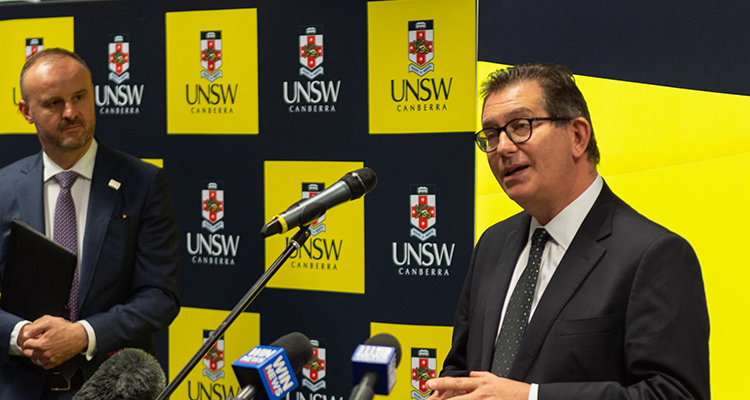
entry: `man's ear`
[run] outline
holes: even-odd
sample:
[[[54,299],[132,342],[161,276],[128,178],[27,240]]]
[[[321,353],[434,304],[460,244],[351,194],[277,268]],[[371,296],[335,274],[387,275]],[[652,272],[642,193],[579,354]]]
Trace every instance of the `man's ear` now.
[[[31,114],[30,108],[27,102],[23,99],[22,98],[19,102],[19,106],[18,107],[20,111],[29,124],[33,124],[34,123],[33,118]]]
[[[572,120],[570,124],[571,132],[573,154],[574,158],[579,159],[585,155],[591,135],[591,127],[587,120],[581,116]]]

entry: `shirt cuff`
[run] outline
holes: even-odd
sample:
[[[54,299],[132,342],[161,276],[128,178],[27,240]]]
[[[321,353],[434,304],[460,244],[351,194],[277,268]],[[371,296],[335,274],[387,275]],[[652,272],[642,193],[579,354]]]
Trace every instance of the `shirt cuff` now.
[[[12,331],[10,336],[9,351],[9,355],[17,356],[21,354],[21,349],[18,345],[17,339],[23,326],[32,323],[26,320],[22,320],[17,323]]]
[[[85,353],[81,353],[86,356],[86,361],[91,361],[95,355],[97,350],[96,345],[96,335],[94,330],[88,322],[83,320],[76,321],[81,324],[87,332],[88,338],[88,347]]]
[[[531,383],[528,398],[528,400],[538,400],[538,391],[539,385],[535,383]]]

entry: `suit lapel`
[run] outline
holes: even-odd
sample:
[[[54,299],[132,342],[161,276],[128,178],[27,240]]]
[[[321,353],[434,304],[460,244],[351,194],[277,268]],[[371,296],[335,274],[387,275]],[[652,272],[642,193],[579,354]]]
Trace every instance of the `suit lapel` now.
[[[97,151],[91,185],[86,226],[84,241],[84,257],[81,264],[82,273],[81,277],[79,305],[83,305],[94,274],[97,267],[97,263],[115,205],[118,198],[118,191],[109,187],[110,178],[121,182],[122,178],[118,175],[119,164],[114,163],[108,149],[100,143]]]
[[[482,370],[490,370],[495,344],[499,327],[499,321],[506,295],[517,260],[528,238],[528,233],[531,217],[526,213],[516,228],[508,234],[503,245],[503,254],[500,258],[491,281],[485,284],[489,291],[486,297],[487,301],[484,318],[485,323],[482,341],[482,348],[490,351],[482,351],[482,358],[481,362]]]
[[[590,272],[604,255],[606,251],[605,247],[597,243],[611,233],[614,204],[613,200],[617,199],[605,184],[600,195],[587,216],[557,268],[544,293],[535,311],[509,375],[509,379],[523,380],[533,363],[552,327],[565,306]]]
[[[26,166],[21,169],[22,175],[18,183],[20,188],[23,188],[18,196],[19,214],[21,220],[40,232],[45,233],[44,204],[44,191],[42,154],[41,151],[38,155],[30,159]]]

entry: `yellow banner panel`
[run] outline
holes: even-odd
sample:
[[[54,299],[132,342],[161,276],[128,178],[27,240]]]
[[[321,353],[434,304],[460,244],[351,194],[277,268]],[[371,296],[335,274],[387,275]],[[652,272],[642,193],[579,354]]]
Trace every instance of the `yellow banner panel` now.
[[[606,177],[607,182],[615,192],[641,213],[683,236],[693,245],[701,263],[707,296],[711,326],[710,352],[711,362],[711,384],[713,398],[726,399],[737,397],[736,384],[745,378],[746,361],[750,356],[750,347],[747,343],[746,334],[750,324],[741,316],[749,303],[746,294],[750,285],[750,271],[747,267],[748,262],[742,251],[736,251],[737,246],[746,236],[745,227],[750,226],[750,213],[747,208],[750,203],[750,152],[745,154],[633,173]]]
[[[358,199],[330,209],[322,216],[310,225],[311,236],[301,249],[295,251],[271,280],[268,287],[364,294],[364,199]],[[269,161],[264,162],[265,221],[269,221],[278,213],[284,210],[290,205],[304,198],[309,198],[334,184],[346,173],[363,167],[363,162]],[[298,230],[292,229],[288,232],[265,239],[266,268],[270,266],[286,247],[289,240]]]
[[[230,365],[251,349],[260,344],[260,315],[256,313],[242,313],[221,338],[179,386],[171,397],[173,399],[225,399],[229,396],[235,396],[241,388]],[[170,381],[178,374],[211,334],[228,315],[229,311],[182,307],[178,316],[169,328],[169,367]]]
[[[229,10],[199,11],[166,13],[167,134],[258,134],[258,92],[257,9],[233,9]]]
[[[412,1],[368,2],[369,119],[370,133],[376,134],[450,132],[463,132],[473,130],[472,116],[476,97],[475,84],[476,24],[475,0],[416,0]]]
[[[443,367],[444,360],[451,347],[451,341],[453,328],[448,326],[406,325],[372,322],[371,327],[371,336],[382,333],[388,333],[397,338],[401,346],[402,357],[397,370],[396,383],[389,397],[376,395],[376,399],[394,398],[420,400],[424,400],[432,393],[425,385],[427,380],[438,376]]]
[[[27,57],[46,48],[53,48],[58,47],[74,51],[74,17],[60,17],[58,18],[24,19],[0,21],[0,35],[6,45],[0,67],[0,117],[3,122],[0,126],[0,134],[17,133],[37,133],[34,125],[27,122],[23,117],[18,109],[18,104],[21,97],[19,80],[21,71]]]

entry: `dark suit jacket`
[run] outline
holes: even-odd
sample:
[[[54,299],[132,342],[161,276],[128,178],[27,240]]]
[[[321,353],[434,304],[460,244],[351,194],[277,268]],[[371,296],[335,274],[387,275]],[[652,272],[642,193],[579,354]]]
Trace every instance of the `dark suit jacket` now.
[[[136,347],[154,353],[155,348],[152,334],[167,327],[178,313],[178,233],[165,172],[136,158],[109,148],[99,143],[91,186],[81,265],[79,304],[79,318],[88,321],[96,332],[97,354],[93,360],[82,365],[85,377],[91,376],[98,366],[107,359],[109,353],[127,347]],[[42,153],[15,162],[0,171],[0,273],[4,269],[5,249],[12,219],[19,218],[41,232],[45,232],[42,176],[43,172]],[[0,309],[0,399],[39,399],[46,373],[40,368],[32,365],[22,356],[9,356],[10,333],[20,318]],[[111,178],[122,184],[117,190],[109,186]]]
[[[710,399],[708,348],[709,323],[701,270],[694,251],[684,239],[640,215],[611,192],[606,184],[565,254],[538,304],[510,373],[509,379],[539,384],[539,399]],[[441,376],[467,376],[469,371],[490,371],[501,310],[515,264],[528,238],[530,216],[523,212],[488,228],[476,245],[456,313],[452,348],[445,361]]]

